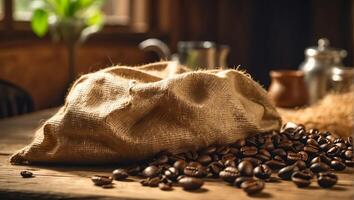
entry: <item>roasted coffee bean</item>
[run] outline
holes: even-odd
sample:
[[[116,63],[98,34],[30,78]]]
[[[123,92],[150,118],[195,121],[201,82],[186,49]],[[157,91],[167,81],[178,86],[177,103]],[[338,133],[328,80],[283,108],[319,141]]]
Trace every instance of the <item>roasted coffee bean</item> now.
[[[348,139],[345,140],[345,143],[348,147],[353,146],[353,137],[350,136],[346,138]]]
[[[334,146],[332,147],[326,152],[329,157],[331,157],[338,156],[340,152],[340,148],[338,146]]]
[[[194,161],[198,159],[198,153],[195,151],[187,151],[189,152],[185,153],[187,159]]]
[[[287,162],[288,164],[292,164],[296,162],[298,160],[302,160],[302,155],[297,153],[291,152],[290,151],[287,155]]]
[[[263,164],[261,165],[260,165],[255,168],[254,169],[253,174],[254,172],[254,176],[260,179],[266,179],[270,178],[270,177],[272,173],[272,171],[267,165]]]
[[[122,180],[127,178],[128,177],[128,173],[126,169],[119,168],[121,169],[117,169],[112,172],[112,176],[114,180]]]
[[[183,173],[184,169],[187,165],[187,162],[184,160],[178,160],[174,162],[173,167],[174,167],[181,173]]]
[[[264,189],[265,185],[264,181],[260,180],[246,180],[248,181],[244,181],[241,185],[241,188],[248,194],[250,195],[255,194],[260,192]]]
[[[160,170],[157,166],[153,165],[147,167],[143,170],[142,175],[147,178],[152,178],[158,176],[160,172]]]
[[[181,187],[185,190],[195,190],[201,188],[204,183],[205,182],[201,179],[193,177],[183,177],[185,178],[181,178],[178,182]]]
[[[200,155],[197,160],[197,161],[203,165],[207,165],[212,162],[212,157],[210,155],[204,154],[202,155]]]
[[[278,175],[281,179],[286,180],[290,180],[293,173],[300,170],[299,169],[296,165],[289,165],[291,166],[287,166],[283,168],[278,171]]]
[[[218,147],[217,148],[216,153],[220,155],[224,155],[229,153],[230,152],[230,148],[227,146],[220,146]]]
[[[241,154],[242,152],[243,157],[253,156],[257,154],[258,152],[257,148],[254,146],[244,146],[240,148]]]
[[[207,174],[207,169],[200,164],[201,163],[195,162],[190,162],[184,169],[184,174],[191,177],[200,177],[198,178],[205,177]]]
[[[330,165],[332,169],[336,170],[337,171],[341,171],[345,169],[346,167],[346,166],[342,161],[336,160],[332,160]]]
[[[299,160],[297,161],[293,164],[299,168],[299,170],[303,170],[307,168],[307,167],[306,163],[302,160]]]
[[[169,159],[167,155],[163,154],[159,155],[158,154],[157,158],[155,158],[151,163],[150,161],[150,165],[159,165],[167,163]]]
[[[127,169],[128,174],[134,176],[139,174],[141,169],[142,168],[138,165],[130,167]]]
[[[158,186],[161,190],[165,191],[169,191],[172,190],[172,185],[171,184],[163,183],[162,182],[158,184]]]
[[[272,155],[275,156],[275,155],[285,158],[287,155],[286,151],[284,149],[278,148],[279,149],[275,149],[272,151]]]
[[[167,170],[165,170],[164,174],[166,177],[167,178],[171,180],[175,180],[178,176],[179,174],[179,170],[178,172],[177,168],[173,167],[168,168]]]
[[[227,167],[236,167],[237,166],[236,163],[235,159],[228,159],[224,162],[224,166]]]
[[[334,173],[328,172],[323,172],[318,174],[317,181],[320,186],[324,188],[328,188],[331,187],[336,184],[338,179],[336,175]]]
[[[113,180],[111,177],[105,176],[95,175],[91,177],[92,182],[96,185],[99,186],[110,184],[111,184]]]
[[[29,171],[25,170],[23,171],[21,171],[20,174],[23,178],[30,178],[34,177],[33,173]]]
[[[245,181],[252,180],[255,178],[251,177],[243,177],[245,176],[236,178],[233,184],[235,186],[239,188],[241,187],[241,184]]]
[[[219,173],[219,177],[223,180],[230,183],[233,183],[236,178],[240,176],[240,174],[239,170],[235,167],[226,167],[224,170]]]
[[[223,165],[221,163],[217,162],[213,162],[208,165],[208,169],[211,174],[216,177],[218,177],[220,172],[223,170]]]
[[[270,160],[264,163],[269,166],[272,170],[275,170],[280,169],[286,166],[286,164],[284,162],[276,160]]]
[[[343,155],[344,158],[349,160],[353,158],[353,151],[351,150],[346,150],[344,153],[344,157]]]
[[[306,144],[314,146],[319,146],[318,142],[314,139],[311,138],[307,140],[306,143]]]
[[[299,171],[292,173],[291,179],[297,186],[301,188],[309,186],[311,182],[311,177],[304,173],[300,171]]]
[[[252,157],[246,157],[242,158],[242,161],[247,161],[251,162],[253,166],[257,166],[263,163],[262,162],[260,159],[259,159]]]
[[[217,148],[214,146],[210,146],[200,151],[202,155],[203,154],[208,154],[209,155],[215,153]]]
[[[148,186],[149,182],[148,179],[142,179],[139,181],[142,186]]]
[[[311,164],[310,168],[312,172],[316,173],[329,171],[330,169],[330,167],[326,164],[322,162],[316,162],[318,163]]]
[[[240,173],[241,176],[253,176],[253,166],[251,162],[249,161],[244,161],[246,160],[242,161],[238,164],[238,169]]]
[[[304,147],[304,151],[309,154],[312,155],[316,154],[317,152],[318,154],[319,148],[317,146],[311,145],[307,145]]]
[[[354,167],[354,160],[345,160],[345,162],[346,166],[350,167]]]
[[[154,177],[152,178],[148,178],[148,186],[151,187],[158,187],[158,186],[161,181],[162,180],[158,177]]]

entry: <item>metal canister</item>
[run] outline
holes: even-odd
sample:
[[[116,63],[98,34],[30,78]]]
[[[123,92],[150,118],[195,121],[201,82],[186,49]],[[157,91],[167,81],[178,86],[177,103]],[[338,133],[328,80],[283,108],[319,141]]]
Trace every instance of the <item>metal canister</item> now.
[[[330,80],[332,72],[334,66],[343,66],[341,61],[347,54],[345,50],[334,48],[329,47],[329,40],[325,38],[318,39],[318,46],[308,48],[305,50],[305,54],[306,58],[299,68],[304,71],[305,76],[304,77],[308,90],[309,100],[309,104],[313,104],[326,95],[330,89]]]

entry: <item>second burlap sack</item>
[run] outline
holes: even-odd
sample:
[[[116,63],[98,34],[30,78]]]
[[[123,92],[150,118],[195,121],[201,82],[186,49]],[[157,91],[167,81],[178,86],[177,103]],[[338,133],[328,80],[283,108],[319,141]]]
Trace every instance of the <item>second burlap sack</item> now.
[[[258,84],[245,74],[236,70],[228,70],[198,71],[190,72],[185,68],[173,62],[160,62],[138,67],[113,67],[82,76],[73,85],[66,99],[65,105],[52,117],[43,124],[37,131],[33,142],[11,157],[11,162],[15,164],[27,162],[62,163],[95,163],[118,163],[135,161],[147,158],[161,151],[176,153],[183,151],[202,148],[212,144],[225,144],[258,132],[265,132],[280,128],[281,122],[280,117],[273,106],[267,98],[266,91]]]

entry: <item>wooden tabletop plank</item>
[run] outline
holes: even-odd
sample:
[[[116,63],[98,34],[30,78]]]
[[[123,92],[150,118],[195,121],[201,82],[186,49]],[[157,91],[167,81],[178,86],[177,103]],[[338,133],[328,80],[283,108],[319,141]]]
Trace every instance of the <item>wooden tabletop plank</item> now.
[[[314,180],[310,187],[305,189],[298,189],[292,182],[284,181],[280,181],[276,183],[267,183],[263,192],[253,197],[249,197],[240,189],[230,186],[223,182],[216,180],[207,180],[203,189],[192,192],[184,191],[179,187],[174,187],[174,191],[162,191],[157,188],[143,187],[133,178],[126,181],[114,181],[114,188],[110,189],[104,189],[93,185],[90,179],[93,174],[109,175],[114,168],[119,166],[49,166],[28,166],[12,165],[8,162],[8,158],[11,153],[27,144],[31,141],[35,129],[39,126],[41,122],[52,115],[58,109],[52,109],[28,115],[0,121],[0,199],[191,199],[195,200],[236,199],[242,200],[258,198],[295,200],[319,199],[323,200],[336,199],[341,200],[354,199],[354,169],[347,169],[343,172],[338,173],[339,181],[337,185],[330,189],[321,189]],[[30,170],[36,174],[34,178],[25,179],[20,176],[20,171],[25,169]]]

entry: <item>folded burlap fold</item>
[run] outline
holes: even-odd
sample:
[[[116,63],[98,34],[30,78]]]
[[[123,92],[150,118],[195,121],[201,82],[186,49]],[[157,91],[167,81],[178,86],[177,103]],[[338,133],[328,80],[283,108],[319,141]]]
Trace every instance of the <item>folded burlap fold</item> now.
[[[122,66],[112,67],[82,76],[73,85],[66,99],[64,106],[52,117],[45,122],[37,131],[33,142],[12,156],[10,161],[15,164],[27,162],[66,163],[115,163],[137,161],[151,156],[161,151],[168,151],[175,153],[187,150],[198,149],[213,144],[226,144],[254,133],[265,132],[280,128],[281,122],[280,116],[267,98],[266,91],[245,73],[235,70],[191,71],[173,62],[160,62],[138,67],[126,67]]]

